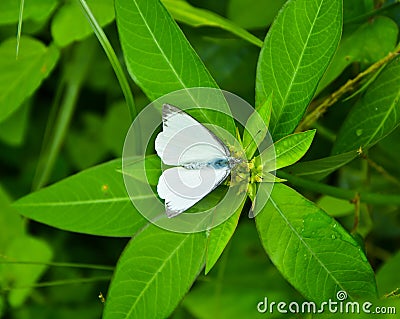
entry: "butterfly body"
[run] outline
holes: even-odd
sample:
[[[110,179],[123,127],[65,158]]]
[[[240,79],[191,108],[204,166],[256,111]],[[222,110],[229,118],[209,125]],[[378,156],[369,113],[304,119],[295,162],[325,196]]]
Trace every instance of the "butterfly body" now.
[[[212,168],[215,169],[224,169],[228,168],[230,169],[234,168],[239,161],[236,159],[232,157],[225,157],[221,158],[216,158],[210,161],[202,161],[187,163],[182,164],[182,168],[183,167],[187,169],[200,169],[206,167]]]

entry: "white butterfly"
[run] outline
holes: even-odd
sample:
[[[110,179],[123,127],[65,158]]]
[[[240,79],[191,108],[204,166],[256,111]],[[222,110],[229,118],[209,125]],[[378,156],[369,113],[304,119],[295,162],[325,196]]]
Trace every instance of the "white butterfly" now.
[[[177,166],[164,171],[160,177],[158,182],[157,189],[158,195],[165,200],[165,206],[167,217],[173,217],[183,212],[194,205],[218,186],[227,178],[234,166],[235,166],[243,160],[237,158],[231,157],[230,151],[226,146],[217,136],[204,126],[193,118],[178,108],[168,104],[164,104],[162,111],[163,131],[159,133],[155,141],[155,148],[158,155],[165,165]]]

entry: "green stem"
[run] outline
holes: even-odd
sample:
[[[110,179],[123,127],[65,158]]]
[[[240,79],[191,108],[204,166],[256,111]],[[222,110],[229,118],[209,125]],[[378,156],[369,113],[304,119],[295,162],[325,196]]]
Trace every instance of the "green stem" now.
[[[111,278],[111,276],[99,276],[97,277],[87,278],[83,278],[67,280],[61,280],[49,282],[43,282],[35,284],[28,286],[6,287],[5,287],[1,290],[5,291],[9,291],[19,289],[27,289],[43,287],[47,287],[64,285],[75,284],[89,283],[103,281],[109,281]]]
[[[362,22],[368,20],[368,19],[381,13],[390,9],[392,9],[400,4],[400,2],[399,0],[395,1],[395,2],[374,10],[366,13],[362,15],[358,16],[346,21],[344,21],[344,24],[350,24],[358,22]]]
[[[113,68],[118,80],[123,93],[130,113],[131,119],[133,121],[138,113],[138,111],[136,108],[131,90],[127,79],[120,63],[117,56],[110,43],[107,37],[101,27],[92,13],[85,0],[79,0],[84,13],[90,23],[95,34],[100,43],[104,50]]]
[[[65,82],[65,90],[58,113],[53,125],[53,120],[54,112],[51,112],[43,144],[42,151],[40,155],[32,187],[33,191],[39,189],[47,183],[62,145],[78,100],[80,89],[85,79],[91,62],[93,49],[94,41],[84,41],[75,46],[71,59],[67,62],[63,71],[64,73],[61,82]],[[56,99],[60,96],[57,92]]]
[[[48,180],[61,147],[68,127],[74,111],[79,93],[79,86],[75,83],[68,83],[64,100],[62,104],[60,112],[55,124],[55,131],[48,148],[46,152],[48,156],[44,156],[40,158],[36,176],[33,183],[33,190],[39,189],[45,185]]]
[[[299,177],[290,174],[283,171],[280,171],[276,173],[278,177],[285,179],[295,186],[299,186],[315,192],[343,199],[352,200],[358,196],[360,197],[360,201],[366,203],[372,204],[389,205],[389,204],[400,205],[400,196],[396,195],[389,195],[373,193],[344,189],[328,185]]]
[[[5,261],[0,261],[0,264],[9,264],[30,265],[44,265],[52,267],[56,267],[75,268],[86,269],[99,270],[110,271],[114,271],[114,267],[110,266],[103,265],[87,264],[73,263],[51,262],[45,262],[23,261],[15,261],[3,260]]]

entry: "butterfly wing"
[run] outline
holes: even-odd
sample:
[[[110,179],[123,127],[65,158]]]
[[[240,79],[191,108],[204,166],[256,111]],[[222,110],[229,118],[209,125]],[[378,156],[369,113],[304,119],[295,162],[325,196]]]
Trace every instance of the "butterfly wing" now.
[[[160,197],[165,200],[166,213],[169,218],[173,217],[181,213],[191,207],[198,202],[223,182],[230,172],[228,167],[220,169],[214,169],[207,167],[196,170],[191,170],[181,167],[173,167],[164,171],[160,177],[157,187],[157,191]]]
[[[181,165],[186,163],[201,162],[206,162],[218,158],[230,157],[230,153],[228,149],[222,141],[213,133],[204,126],[189,115],[177,108],[168,104],[164,104],[162,112],[163,130],[157,137],[155,143],[155,148],[158,155],[166,165]]]

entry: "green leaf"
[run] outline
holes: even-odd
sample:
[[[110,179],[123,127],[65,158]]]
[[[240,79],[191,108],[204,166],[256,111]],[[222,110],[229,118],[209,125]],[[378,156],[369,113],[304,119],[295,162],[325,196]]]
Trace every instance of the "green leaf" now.
[[[350,23],[352,19],[353,20],[357,19],[374,10],[374,0],[345,0],[343,3],[343,15],[344,23]]]
[[[24,2],[23,20],[27,20],[42,21],[47,19],[52,13],[58,4],[58,0],[30,0]],[[19,18],[20,5],[20,1],[12,0],[0,0],[0,25],[5,24],[13,24],[18,22]]]
[[[77,40],[81,40],[94,33],[93,30],[89,22],[85,16],[78,1],[69,1],[64,4],[57,12],[52,22],[51,29],[52,36],[57,44],[62,47],[66,46]],[[114,0],[86,0],[87,3],[96,19],[101,26],[105,26],[113,21],[115,17],[114,4]]]
[[[121,172],[116,171],[121,169],[121,160],[116,160],[88,169],[20,199],[13,204],[20,214],[36,221],[65,230],[105,236],[131,236],[146,224],[147,220],[140,215],[131,202],[124,185]]]
[[[238,226],[227,248],[214,268],[204,279],[200,278],[182,302],[183,306],[196,318],[206,319],[259,318],[281,318],[276,316],[257,313],[256,309],[257,303],[263,300],[267,293],[268,300],[283,300],[298,301],[300,297],[281,275],[271,262],[266,257],[257,235],[257,231],[253,222],[243,220]]]
[[[187,2],[183,0],[162,0],[162,2],[171,14],[176,20],[187,24],[194,27],[208,26],[220,28],[232,33],[245,40],[259,47],[263,45],[262,41],[255,36],[244,29],[233,23],[229,20],[220,16],[213,12],[203,9],[197,8],[191,5]]]
[[[376,275],[376,279],[379,293],[382,296],[391,292],[392,292],[400,287],[400,272],[398,271],[400,268],[400,252],[398,252],[384,263],[379,269]]]
[[[281,139],[271,146],[262,152],[262,153],[257,157],[261,159],[263,167],[263,171],[268,172],[276,170],[293,164],[299,160],[306,153],[310,146],[313,140],[316,130],[310,130],[303,132],[289,135]]]
[[[251,159],[254,154],[262,141],[264,140],[268,132],[267,131],[271,115],[272,105],[272,93],[264,103],[258,105],[250,116],[247,122],[243,135],[243,145],[246,151],[246,155],[248,159]]]
[[[51,249],[45,241],[27,235],[16,238],[7,248],[5,254],[9,260],[16,261],[30,261],[44,263],[41,265],[9,264],[3,264],[2,276],[8,282],[9,286],[17,288],[22,287],[26,289],[12,289],[8,296],[8,301],[12,307],[17,307],[21,306],[30,293],[33,288],[28,288],[32,285],[39,279],[47,268],[46,263],[51,260],[53,254]]]
[[[338,75],[339,76],[346,67],[355,62],[360,62],[364,64],[374,63],[385,56],[395,48],[397,42],[398,28],[397,24],[389,18],[381,16],[383,17],[377,17],[363,24],[356,30],[351,33],[344,34],[337,51],[332,61],[318,86],[317,93],[319,92],[335,79]]]
[[[213,268],[216,262],[217,262],[235,231],[245,202],[245,199],[236,211],[235,211],[233,215],[229,217],[226,221],[216,227],[212,228],[209,232],[208,240],[207,245],[206,266],[205,271],[206,274]]]
[[[135,0],[116,0],[117,24],[124,56],[130,75],[145,93],[150,100],[154,100],[168,93],[178,90],[200,87],[219,88],[175,22],[159,1]],[[228,115],[230,111],[222,94],[202,94],[202,90],[185,90],[176,95],[177,99],[184,102],[186,107],[201,107],[195,117],[198,121],[216,124],[224,128],[233,135],[235,134],[235,126],[232,118]],[[209,112],[205,107],[209,105],[228,114]],[[183,108],[183,104],[175,106]],[[168,103],[175,104],[170,99]],[[167,99],[162,101],[167,104]]]
[[[102,127],[103,119],[96,113],[84,113],[82,116],[83,128],[80,130],[75,130],[71,129],[66,139],[66,150],[72,163],[78,170],[82,170],[99,163],[106,157],[107,151],[104,145],[104,141],[99,136],[99,127]]]
[[[346,200],[329,196],[325,195],[318,199],[316,203],[320,208],[328,214],[333,217],[341,217],[349,215],[354,214],[355,208],[356,210],[355,205],[348,200]]]
[[[326,301],[336,295],[339,290],[346,291],[350,300],[361,298],[376,298],[376,288],[374,274],[361,247],[338,223],[319,208],[296,192],[283,184],[275,184],[270,199],[267,204],[256,217],[257,226],[262,243],[269,257],[284,276],[305,298],[318,302]]]
[[[106,147],[111,151],[112,151],[113,155],[121,157],[125,139],[129,128],[131,123],[127,106],[125,102],[119,102],[112,105],[108,108],[107,113],[104,119],[103,129],[101,133]]]
[[[46,47],[43,43],[28,37],[22,37],[21,40],[18,60],[16,60],[16,38],[9,39],[0,44],[0,50],[0,122],[4,120],[17,110],[21,105],[40,85],[43,80],[48,76],[58,60],[59,52],[55,46]]]
[[[257,0],[230,0],[228,3],[227,14],[228,18],[232,20],[236,23],[242,27],[247,29],[260,28],[264,29],[271,24],[279,10],[287,0],[265,0],[261,1]]]
[[[161,169],[162,165],[161,164],[161,159],[156,155],[150,155],[145,157],[145,164],[144,162],[145,168],[146,176],[143,176],[143,158],[139,156],[136,158],[132,158],[128,165],[125,165],[124,169],[123,169],[122,173],[140,182],[147,183],[152,186],[157,186],[159,178],[162,172]]]
[[[10,206],[10,202],[4,190],[0,187],[0,241],[0,255],[4,253],[9,244],[16,238],[21,237],[24,233],[24,224],[22,218],[19,216],[17,211]]]
[[[270,127],[270,133],[275,141],[294,131],[314,94],[315,90],[337,47],[340,38],[342,26],[342,0],[315,0],[311,2],[307,0],[289,0],[274,22],[265,39],[258,63],[256,81],[256,105],[263,103],[266,97],[273,92],[273,106]]]
[[[398,56],[382,71],[374,82],[370,86],[363,97],[354,106],[345,120],[337,136],[332,152],[333,154],[337,154],[353,150],[356,150],[360,147],[366,149],[372,146],[396,128],[399,124],[400,116],[400,59]]]
[[[131,240],[122,255],[117,265],[112,283],[107,296],[103,318],[107,319],[126,318],[167,318],[175,308],[193,283],[204,264],[206,237],[204,233],[181,234],[164,230],[152,225],[150,225]]]
[[[24,140],[28,126],[28,121],[31,104],[29,99],[27,102],[14,112],[5,120],[1,124],[0,136],[0,140],[12,146],[20,146]]]
[[[200,60],[195,51],[191,47],[181,31],[165,9],[158,1],[132,0],[116,0],[117,25],[118,25],[121,43],[130,75],[146,94],[151,101],[172,91],[196,86],[217,87],[217,85]]]
[[[288,173],[300,176],[304,176],[310,179],[315,180],[320,180],[350,162],[358,156],[358,154],[355,150],[341,154],[327,157],[315,160],[308,161],[302,162],[297,163],[287,169]]]

